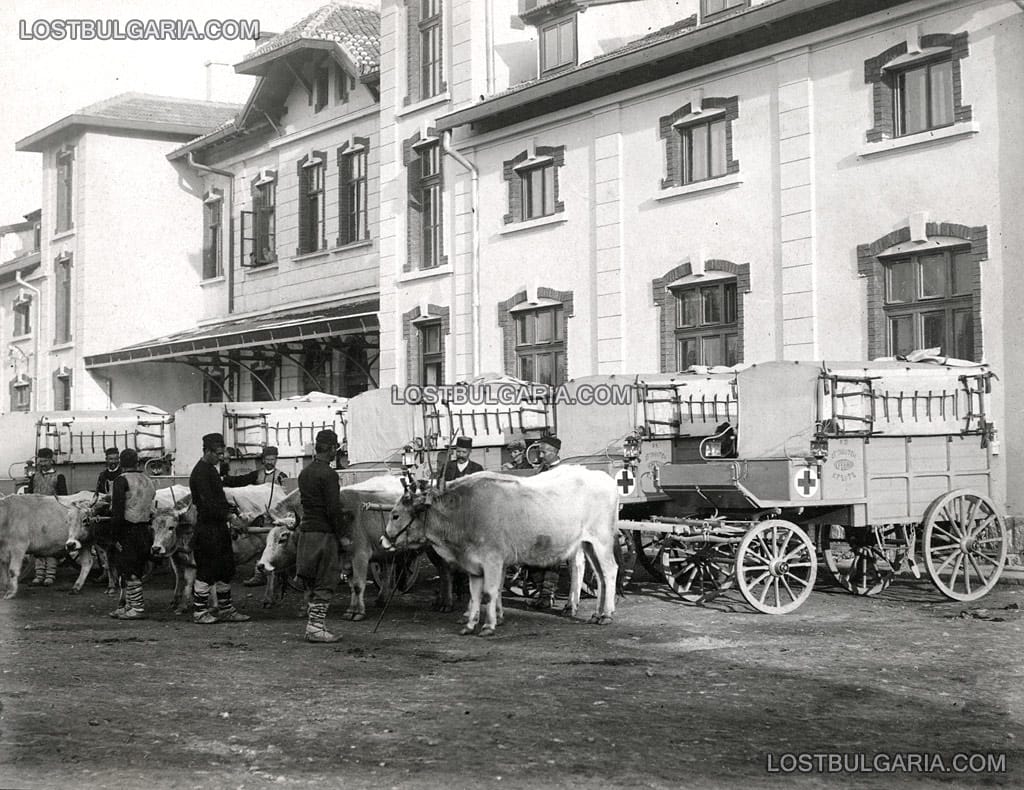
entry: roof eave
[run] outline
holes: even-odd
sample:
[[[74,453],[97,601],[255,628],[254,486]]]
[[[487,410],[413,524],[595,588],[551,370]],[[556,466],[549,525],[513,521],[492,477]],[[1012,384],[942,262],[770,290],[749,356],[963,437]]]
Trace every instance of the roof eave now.
[[[210,130],[208,125],[154,122],[150,121],[129,121],[77,114],[72,114],[41,130],[18,141],[15,145],[15,150],[21,152],[33,152],[42,153],[52,146],[52,139],[59,136],[65,137],[70,136],[70,131],[76,128],[131,132],[153,133],[162,136],[180,137],[188,139],[200,136]]]
[[[485,122],[486,128],[498,128],[552,112],[555,98],[559,98],[558,107],[566,107],[675,73],[670,67],[674,60],[684,61],[682,71],[735,55],[739,51],[749,51],[808,32],[798,22],[811,19],[816,29],[832,26],[846,20],[903,4],[911,0],[862,0],[856,4],[835,0],[784,0],[757,6],[714,23],[683,32],[671,38],[590,63],[567,72],[438,118],[437,131],[450,130],[464,125]],[[762,28],[767,32],[766,40],[753,42],[738,50],[738,43]],[[734,44],[715,51],[711,49],[726,42]],[[832,6],[832,13],[824,14],[823,9]]]
[[[275,61],[294,53],[305,49],[324,50],[330,50],[341,42],[318,39],[299,38],[283,46],[274,49],[262,55],[244,60],[234,66],[236,73],[260,77],[266,76],[267,71]]]

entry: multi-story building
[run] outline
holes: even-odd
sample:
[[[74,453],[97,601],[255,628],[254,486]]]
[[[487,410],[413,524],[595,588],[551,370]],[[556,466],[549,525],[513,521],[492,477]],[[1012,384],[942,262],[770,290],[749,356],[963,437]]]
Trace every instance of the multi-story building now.
[[[211,132],[173,150],[164,165],[173,176],[194,185],[177,240],[194,260],[193,280],[201,295],[192,322],[158,332],[134,333],[147,342],[120,345],[88,359],[91,370],[135,370],[154,365],[170,377],[190,371],[203,381],[188,394],[192,401],[266,401],[316,391],[348,396],[378,386],[378,301],[379,252],[378,205],[380,148],[378,138],[379,16],[375,3],[348,2],[327,4],[257,48],[235,67],[237,72],[259,78],[247,102],[237,115]]]
[[[382,167],[381,248],[382,380],[387,383],[458,381],[489,370],[552,383],[583,375],[783,359],[866,359],[937,347],[941,354],[989,362],[1002,378],[993,416],[1002,433],[1001,480],[1024,474],[1024,414],[1005,400],[1023,374],[1014,307],[1024,294],[1011,257],[1024,241],[1020,215],[1024,163],[1015,153],[1024,134],[1017,75],[1024,69],[1024,12],[1010,0],[843,2],[839,0],[684,0],[678,3],[569,1],[389,1],[382,9],[382,145],[392,156]],[[1024,514],[1024,493],[1000,490],[1012,514]]]
[[[18,299],[27,300],[28,319],[17,348],[35,357],[12,389],[13,409],[105,409],[124,402],[145,402],[171,409],[186,401],[200,380],[168,375],[165,369],[151,365],[124,376],[118,369],[91,369],[86,360],[124,345],[129,338],[151,336],[194,325],[200,316],[199,287],[201,263],[181,242],[183,235],[201,232],[201,219],[194,211],[196,181],[183,180],[166,161],[167,152],[208,131],[238,110],[237,105],[127,93],[86,107],[17,142],[17,150],[41,153],[43,166],[41,228],[37,271]]]
[[[29,410],[31,406],[32,384],[37,375],[34,365],[38,355],[34,342],[40,335],[33,331],[34,317],[34,294],[39,287],[40,278],[41,210],[36,210],[25,215],[23,221],[0,227],[0,352],[3,356],[4,364],[0,373],[0,391],[3,395],[0,412]]]

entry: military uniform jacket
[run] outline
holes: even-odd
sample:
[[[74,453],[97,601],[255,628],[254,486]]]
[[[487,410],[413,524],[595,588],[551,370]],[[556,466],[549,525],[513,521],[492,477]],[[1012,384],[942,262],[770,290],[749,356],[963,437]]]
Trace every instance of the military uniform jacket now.
[[[336,473],[327,462],[315,459],[312,463],[303,469],[298,478],[298,485],[303,514],[299,529],[304,532],[327,532],[342,535],[342,509],[340,499],[340,481]]]
[[[215,466],[200,459],[192,470],[189,481],[189,485],[193,503],[197,507],[198,524],[226,524],[231,514],[231,508],[225,496],[223,484]]]

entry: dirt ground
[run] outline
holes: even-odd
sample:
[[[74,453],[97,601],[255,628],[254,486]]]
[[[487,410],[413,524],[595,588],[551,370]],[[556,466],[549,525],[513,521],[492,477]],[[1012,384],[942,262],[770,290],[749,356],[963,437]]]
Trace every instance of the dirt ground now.
[[[736,594],[701,608],[683,604],[665,587],[647,583],[620,601],[615,623],[601,627],[528,610],[515,598],[506,598],[506,621],[494,639],[458,636],[457,616],[431,612],[428,582],[393,601],[375,635],[376,608],[362,623],[341,623],[337,605],[329,618],[345,640],[329,647],[304,644],[292,594],[279,609],[263,611],[254,595],[241,600],[254,619],[249,624],[198,626],[170,613],[171,577],[158,572],[146,587],[151,620],[119,623],[106,617],[112,601],[92,582],[81,596],[68,596],[73,571],[63,567],[56,588],[23,588],[15,600],[0,603],[0,788],[567,788],[791,787],[1024,786],[1024,673],[1022,667],[1024,587],[1002,586],[974,608],[943,600],[927,583],[901,580],[878,598],[866,599],[822,587],[794,614],[776,617],[753,613]],[[792,771],[799,754],[814,767],[838,752],[876,771],[837,773]],[[956,754],[991,754],[996,772],[953,773]],[[881,771],[912,767],[908,754],[949,771]]]

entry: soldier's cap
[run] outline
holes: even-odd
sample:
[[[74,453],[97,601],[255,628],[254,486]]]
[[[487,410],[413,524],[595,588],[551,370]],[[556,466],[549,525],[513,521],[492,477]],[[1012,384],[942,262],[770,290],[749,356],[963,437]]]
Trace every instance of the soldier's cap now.
[[[279,452],[277,447],[268,445],[262,449],[262,457],[273,456],[278,456]]]
[[[39,458],[53,459],[54,455],[52,449],[45,447],[38,449],[36,456]]]
[[[461,436],[456,438],[455,446],[459,448],[472,449],[473,445],[472,437]]]
[[[211,433],[203,436],[202,441],[204,451],[222,449],[225,447],[225,442],[221,433]]]
[[[561,440],[556,436],[553,435],[542,438],[539,443],[546,444],[550,446],[556,450],[560,450],[561,446]]]
[[[118,455],[121,453],[117,447],[109,447],[104,450],[104,454],[107,456],[112,455]]]
[[[316,434],[315,441],[316,444],[331,445],[338,446],[338,435],[332,430],[326,429],[320,431]]]
[[[525,451],[526,447],[525,443],[521,440],[515,440],[508,445],[509,452],[521,452]]]
[[[133,467],[137,465],[138,461],[138,453],[133,448],[127,448],[119,453],[119,457],[121,466],[126,467]]]

